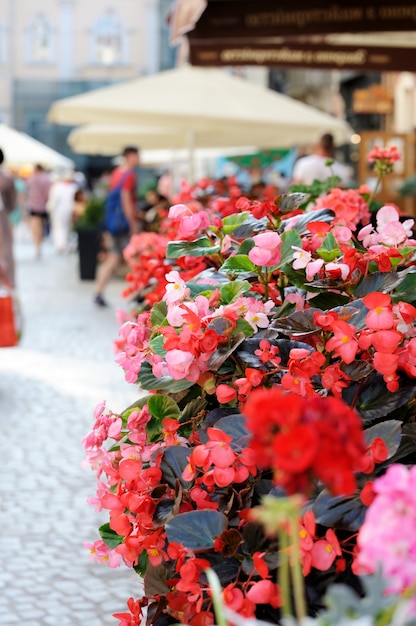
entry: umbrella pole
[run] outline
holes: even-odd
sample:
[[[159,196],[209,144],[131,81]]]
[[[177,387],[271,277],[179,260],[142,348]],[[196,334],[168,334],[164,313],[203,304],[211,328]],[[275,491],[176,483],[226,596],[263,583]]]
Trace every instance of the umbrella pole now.
[[[192,184],[194,183],[195,173],[195,133],[193,129],[188,131],[188,169],[189,183]]]
[[[176,148],[172,150],[171,155],[171,167],[173,183],[173,188],[176,194],[180,189],[180,176],[178,162],[178,155],[177,150]]]

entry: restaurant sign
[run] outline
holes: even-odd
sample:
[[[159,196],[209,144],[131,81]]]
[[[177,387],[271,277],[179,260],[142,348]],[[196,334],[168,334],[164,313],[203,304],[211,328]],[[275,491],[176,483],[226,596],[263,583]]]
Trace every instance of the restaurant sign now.
[[[280,1],[266,0],[209,0],[205,10],[188,36],[190,47],[190,63],[201,66],[248,65],[264,65],[268,66],[353,69],[364,71],[413,71],[416,66],[416,52],[415,39],[407,36],[405,31],[416,32],[416,0],[400,0],[396,3],[392,0],[351,0],[347,3],[327,2],[323,0],[315,0],[312,7],[308,0]],[[358,33],[362,35],[359,44],[348,44],[344,41],[336,42],[337,35],[342,36],[346,33]],[[389,44],[389,33],[401,33],[400,38],[392,37]],[[372,33],[372,41],[366,39],[366,33]],[[400,39],[397,48],[394,42]]]
[[[190,64],[201,66],[250,65],[292,67],[304,67],[328,69],[333,68],[343,69],[368,70],[380,72],[387,71],[413,71],[416,66],[416,49],[390,48],[373,47],[363,45],[357,48],[349,46],[334,46],[323,44],[298,43],[291,41],[287,41],[277,44],[257,42],[233,44],[206,43],[190,38]]]
[[[192,35],[213,38],[275,37],[280,36],[353,32],[386,32],[411,30],[416,28],[416,2],[412,0],[350,0],[346,3],[315,0],[311,6],[310,1],[294,0],[290,2],[271,0],[222,0],[220,1],[210,1],[196,25]]]

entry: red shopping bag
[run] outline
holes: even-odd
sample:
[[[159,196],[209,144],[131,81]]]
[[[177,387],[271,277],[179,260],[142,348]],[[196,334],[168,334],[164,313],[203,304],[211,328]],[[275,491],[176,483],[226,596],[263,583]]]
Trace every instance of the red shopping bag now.
[[[18,334],[16,328],[13,296],[10,289],[0,289],[0,347],[8,347],[17,345],[18,341]]]

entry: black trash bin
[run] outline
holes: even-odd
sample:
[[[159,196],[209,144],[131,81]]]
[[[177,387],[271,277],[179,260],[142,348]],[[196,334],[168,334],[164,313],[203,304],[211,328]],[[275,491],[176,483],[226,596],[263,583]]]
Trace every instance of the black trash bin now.
[[[79,267],[80,279],[83,280],[95,280],[97,264],[97,257],[99,249],[100,237],[100,231],[97,229],[92,229],[85,228],[77,230],[78,238]]]

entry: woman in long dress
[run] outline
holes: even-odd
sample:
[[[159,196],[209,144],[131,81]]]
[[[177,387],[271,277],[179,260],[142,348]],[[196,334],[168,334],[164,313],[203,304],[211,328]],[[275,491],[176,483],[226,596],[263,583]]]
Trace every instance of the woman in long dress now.
[[[16,202],[16,193],[13,179],[2,170],[2,164],[4,160],[4,154],[0,148],[0,278],[3,282],[5,279],[13,288],[15,284],[15,275],[13,251],[13,236],[12,227],[9,218],[9,214],[14,210]]]

